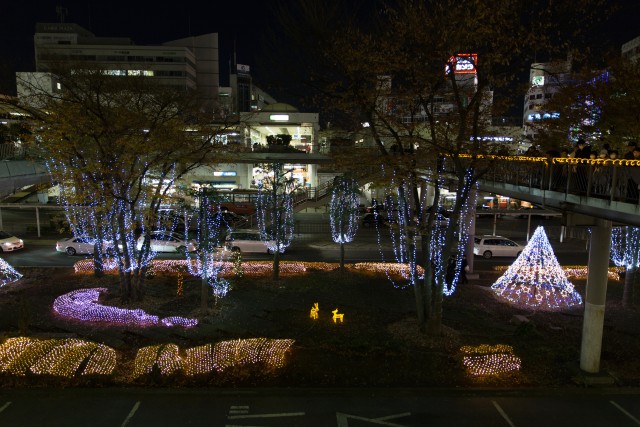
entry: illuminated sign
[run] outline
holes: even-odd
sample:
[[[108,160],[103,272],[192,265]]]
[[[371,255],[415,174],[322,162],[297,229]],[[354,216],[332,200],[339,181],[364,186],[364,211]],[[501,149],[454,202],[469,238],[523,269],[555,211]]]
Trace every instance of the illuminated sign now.
[[[457,55],[450,57],[446,65],[445,69],[445,73],[448,74],[452,65],[454,68],[454,74],[474,74],[478,71],[476,69],[477,61],[477,54],[457,54]]]
[[[535,86],[543,86],[544,84],[544,76],[533,76],[532,81],[532,85]]]
[[[269,116],[269,120],[274,121],[289,121],[289,115],[287,114],[273,114]]]
[[[237,172],[235,171],[214,171],[213,173],[214,177],[222,177],[237,176]]]

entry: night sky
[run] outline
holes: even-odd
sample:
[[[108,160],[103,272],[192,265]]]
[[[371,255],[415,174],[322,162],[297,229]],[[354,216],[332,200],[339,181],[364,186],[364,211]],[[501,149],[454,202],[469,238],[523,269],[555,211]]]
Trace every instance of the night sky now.
[[[4,69],[4,73],[0,72],[0,93],[7,93],[7,69],[12,68],[15,87],[15,71],[31,71],[35,70],[33,40],[36,22],[61,22],[56,10],[58,5],[66,8],[65,22],[76,23],[92,32],[98,37],[129,37],[137,45],[156,44],[185,37],[217,32],[219,39],[221,75],[221,84],[228,84],[228,64],[232,58],[235,41],[238,63],[250,65],[253,73],[259,75],[259,68],[254,60],[254,52],[261,47],[261,35],[272,19],[269,7],[271,1],[216,1],[208,0],[167,2],[143,0],[124,1],[120,0],[103,1],[79,0],[6,0],[0,6],[0,67]]]
[[[238,63],[249,65],[256,85],[267,88],[261,80],[261,69],[257,59],[264,48],[263,35],[272,30],[279,32],[272,9],[277,0],[256,0],[250,1],[226,0],[187,0],[172,2],[141,0],[112,0],[107,2],[95,0],[2,0],[0,4],[0,94],[15,94],[15,71],[34,71],[33,37],[36,22],[61,22],[56,10],[58,5],[66,9],[65,22],[77,23],[91,31],[98,37],[130,37],[136,45],[157,44],[171,40],[214,32],[219,34],[221,85],[228,85],[228,63],[232,60],[235,42]],[[610,0],[623,6],[617,17],[594,30],[602,34],[602,42],[620,48],[621,44],[640,35],[640,0]],[[278,99],[283,100],[281,94],[271,93]],[[298,0],[278,0],[286,3]]]

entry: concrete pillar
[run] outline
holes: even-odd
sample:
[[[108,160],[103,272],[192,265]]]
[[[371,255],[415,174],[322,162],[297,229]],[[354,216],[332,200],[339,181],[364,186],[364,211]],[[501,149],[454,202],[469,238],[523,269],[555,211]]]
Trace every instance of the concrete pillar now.
[[[476,217],[477,203],[473,203],[468,210],[468,218],[464,219],[469,223],[468,234],[468,239],[465,248],[465,253],[469,270],[469,274],[474,272],[474,259],[473,248],[475,236],[476,228]],[[477,188],[473,187],[470,192],[468,200],[473,201],[477,200]],[[465,274],[464,270],[461,274]]]
[[[607,286],[611,236],[611,221],[599,221],[598,225],[591,228],[591,242],[597,243],[589,245],[588,272],[585,300],[585,305],[580,360],[580,368],[584,371],[590,373],[598,373],[600,368],[600,362]]]
[[[308,180],[307,182],[312,188],[318,187],[317,166],[316,164],[308,164],[307,167],[307,175]]]

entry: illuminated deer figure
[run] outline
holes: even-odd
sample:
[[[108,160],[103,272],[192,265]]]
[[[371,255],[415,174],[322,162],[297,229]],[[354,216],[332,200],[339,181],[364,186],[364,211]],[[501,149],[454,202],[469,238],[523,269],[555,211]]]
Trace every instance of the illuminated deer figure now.
[[[316,302],[310,311],[310,318],[313,319],[318,319],[319,306],[317,302]]]
[[[338,318],[342,324],[343,321],[344,313],[338,313],[338,309],[334,309],[336,310],[332,311],[333,315],[333,319],[334,323],[337,323]]]

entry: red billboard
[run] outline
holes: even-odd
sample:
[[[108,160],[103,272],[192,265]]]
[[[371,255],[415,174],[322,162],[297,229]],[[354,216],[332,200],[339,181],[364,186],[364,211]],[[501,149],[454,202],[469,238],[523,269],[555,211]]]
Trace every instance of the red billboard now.
[[[453,67],[453,74],[476,74],[477,54],[473,54],[457,54],[450,57],[446,65],[445,72],[447,75],[449,72],[451,67]]]

